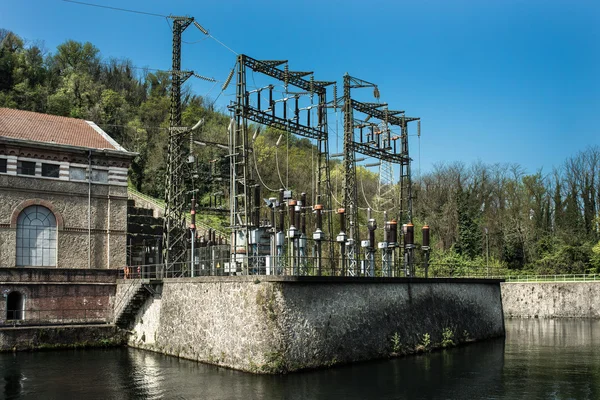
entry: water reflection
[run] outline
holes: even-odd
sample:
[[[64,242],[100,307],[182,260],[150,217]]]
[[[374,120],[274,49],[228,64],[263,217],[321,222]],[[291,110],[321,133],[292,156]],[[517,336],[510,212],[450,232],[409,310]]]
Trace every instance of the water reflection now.
[[[66,398],[97,399],[309,399],[525,399],[551,398],[600,399],[600,321],[509,320],[506,324],[507,340],[496,340],[426,355],[343,366],[327,370],[311,371],[283,376],[257,376],[131,349],[61,351],[34,353],[0,354],[0,375],[4,377],[3,399],[62,399]]]

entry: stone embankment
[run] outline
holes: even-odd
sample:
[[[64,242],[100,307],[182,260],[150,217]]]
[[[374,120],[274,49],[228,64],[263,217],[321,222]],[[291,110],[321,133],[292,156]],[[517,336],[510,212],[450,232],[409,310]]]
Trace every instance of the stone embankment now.
[[[478,340],[505,335],[499,281],[459,279],[347,278],[289,277],[258,277],[202,277],[165,280],[162,286],[162,295],[149,297],[138,313],[130,329],[129,345],[166,354],[256,373],[278,373],[386,357],[440,346],[444,343]],[[117,297],[124,291],[117,289]]]

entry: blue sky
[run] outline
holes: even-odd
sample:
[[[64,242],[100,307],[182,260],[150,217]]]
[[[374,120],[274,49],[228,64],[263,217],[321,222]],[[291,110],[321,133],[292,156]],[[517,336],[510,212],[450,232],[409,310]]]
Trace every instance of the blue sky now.
[[[571,156],[591,145],[600,145],[600,1],[513,0],[491,1],[293,1],[216,1],[88,0],[93,3],[157,13],[193,16],[217,38],[236,51],[260,59],[288,59],[292,70],[315,70],[316,79],[340,81],[345,72],[379,85],[382,101],[389,103],[391,108],[406,110],[408,115],[421,117],[420,164],[424,173],[435,163],[461,160],[467,163],[478,160],[490,163],[520,163],[529,173],[541,168],[547,173]],[[50,51],[67,39],[93,42],[105,57],[130,58],[136,66],[170,69],[171,34],[165,19],[119,12],[53,0],[21,0],[2,4],[0,16],[0,27],[9,29],[30,40],[43,39]],[[184,35],[183,67],[223,81],[235,62],[235,55],[191,27]],[[196,81],[191,84],[195,92],[204,96],[211,88],[212,84]],[[418,141],[413,137],[411,144],[412,157],[418,162]],[[225,92],[217,104],[223,108],[230,99]],[[213,98],[221,89],[217,86],[209,93]],[[330,115],[330,126],[336,119]]]

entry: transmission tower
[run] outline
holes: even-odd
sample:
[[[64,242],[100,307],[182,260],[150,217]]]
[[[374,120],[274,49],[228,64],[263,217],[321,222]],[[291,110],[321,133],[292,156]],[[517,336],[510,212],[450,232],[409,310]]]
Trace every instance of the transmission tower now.
[[[172,23],[172,55],[170,124],[165,183],[165,213],[163,235],[163,261],[169,269],[173,264],[183,262],[186,256],[186,250],[187,232],[185,228],[185,216],[186,194],[185,183],[186,157],[184,145],[185,141],[185,133],[190,132],[190,128],[182,126],[182,115],[181,92],[182,85],[189,77],[194,76],[204,80],[213,81],[213,79],[200,76],[191,71],[181,71],[181,42],[182,34],[188,26],[193,23],[203,34],[208,35],[208,31],[195,21],[193,17],[179,16],[168,16]]]
[[[330,175],[328,163],[328,148],[326,106],[326,87],[336,82],[314,80],[313,72],[290,71],[287,60],[257,60],[241,53],[237,60],[236,100],[230,106],[233,116],[229,131],[230,187],[230,221],[232,232],[232,252],[250,254],[248,238],[252,229],[257,229],[258,221],[252,221],[251,210],[260,208],[260,200],[253,200],[251,188],[255,183],[252,179],[252,172],[249,162],[249,155],[253,149],[249,140],[248,121],[274,128],[289,134],[294,134],[317,141],[318,148],[315,195],[314,201],[327,209],[331,206]],[[285,89],[285,98],[276,98],[277,92],[273,84],[248,91],[246,77],[247,69],[278,81],[276,85],[283,85]],[[301,107],[301,100],[317,94],[319,103]],[[329,236],[332,230],[331,212],[326,215]],[[317,121],[311,120],[311,112],[317,109]],[[290,92],[287,87],[295,87],[302,92]],[[333,259],[331,246],[329,259]],[[310,79],[304,79],[307,75],[311,75]],[[294,110],[288,113],[288,107]]]
[[[359,102],[351,97],[351,88],[374,88],[374,98],[379,99],[379,93],[376,85],[372,83],[352,77],[347,74],[344,77],[344,203],[346,209],[350,235],[346,244],[348,269],[347,274],[352,275],[358,274],[355,257],[356,247],[359,242],[356,174],[356,161],[355,154],[359,153],[381,160],[380,194],[389,198],[387,190],[393,190],[393,171],[392,164],[399,164],[401,173],[400,210],[399,219],[402,223],[406,220],[410,221],[411,217],[410,160],[408,152],[408,136],[407,123],[413,121],[419,121],[419,118],[405,116],[403,111],[389,110],[386,103],[371,103]],[[402,132],[401,136],[392,136],[390,126],[400,127]],[[355,112],[365,114],[366,118],[362,120],[355,118]],[[355,129],[359,129],[359,139],[355,140]],[[371,118],[379,119],[380,123],[368,122]],[[398,139],[402,139],[398,150]],[[390,221],[395,226],[397,221]],[[393,246],[398,246],[393,239]],[[394,207],[393,200],[390,209]]]

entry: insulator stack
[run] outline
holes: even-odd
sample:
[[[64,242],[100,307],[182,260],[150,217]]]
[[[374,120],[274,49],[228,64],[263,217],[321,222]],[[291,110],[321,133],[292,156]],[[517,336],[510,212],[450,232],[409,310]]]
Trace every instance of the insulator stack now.
[[[408,246],[412,246],[414,243],[414,226],[412,223],[408,223],[406,226],[405,241],[405,245]]]
[[[280,215],[279,220],[279,227],[278,231],[283,233],[284,229],[284,189],[280,189],[279,194],[279,211]]]
[[[306,204],[307,196],[305,192],[301,193],[301,221],[300,225],[302,234],[306,235],[306,211],[305,213],[306,207],[307,202]]]
[[[337,84],[334,84],[333,91],[333,101],[334,111],[337,111]]]
[[[297,94],[295,97],[295,104],[294,117],[297,123],[299,122],[299,97]]]
[[[191,221],[190,228],[191,230],[195,230],[196,226],[196,211],[195,206],[196,202],[195,198],[192,198],[191,203]]]
[[[425,247],[430,247],[430,229],[428,225],[424,225],[422,228],[422,246]]]
[[[222,91],[226,90],[231,81],[233,77],[235,72],[235,68],[233,68],[230,72],[227,78],[222,86]]]
[[[387,222],[387,211],[384,211],[384,224],[383,241],[385,242],[389,242],[389,235],[390,225],[388,220]]]
[[[258,228],[260,224],[260,211],[261,193],[260,186],[255,184],[254,189],[254,225],[257,229]]]
[[[397,221],[395,220],[391,220],[389,223],[389,242],[392,243],[397,243]]]
[[[289,76],[289,67],[287,63],[286,63],[284,67],[284,85],[286,92],[288,88]]]
[[[291,199],[288,201],[289,219],[289,224],[290,228],[294,226],[295,226],[296,219],[295,218],[295,208],[297,203],[296,200]]]
[[[346,231],[345,210],[344,208],[339,208],[338,211],[339,218],[340,224],[340,230],[341,232],[345,232]]]
[[[322,228],[322,215],[323,205],[319,204],[315,204],[314,208],[316,212],[316,228],[317,230],[321,230]]]

